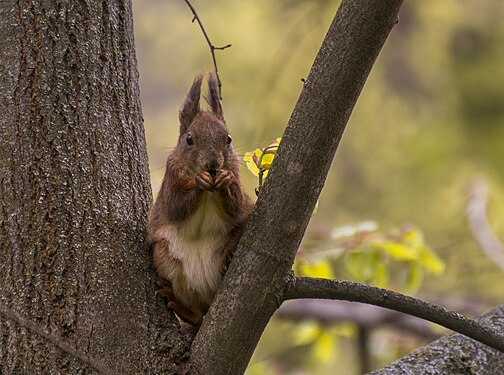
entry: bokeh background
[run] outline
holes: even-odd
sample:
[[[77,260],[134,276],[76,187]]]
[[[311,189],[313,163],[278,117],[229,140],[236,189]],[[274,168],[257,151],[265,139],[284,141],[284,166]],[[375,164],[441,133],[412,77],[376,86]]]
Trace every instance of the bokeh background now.
[[[444,264],[442,271],[430,272],[429,267],[412,276],[411,266],[416,264],[390,254],[381,256],[380,266],[388,271],[388,287],[413,293],[475,316],[504,301],[504,272],[481,250],[468,226],[467,204],[472,183],[476,178],[488,184],[489,196],[487,210],[490,226],[504,240],[504,5],[501,0],[423,0],[404,2],[400,14],[400,21],[393,30],[374,68],[352,115],[321,196],[318,211],[312,220],[302,249],[308,254],[303,264],[314,267],[308,273],[359,279],[349,268],[348,252],[356,249],[361,256],[370,247],[356,240],[351,247],[346,240],[370,236],[383,240],[401,242],[406,228],[414,228],[431,251],[437,254]],[[240,154],[262,147],[282,134],[315,56],[339,4],[336,0],[258,0],[254,1],[192,0],[215,46],[232,43],[232,48],[216,52],[223,85],[223,107],[235,146]],[[213,69],[211,55],[201,32],[183,0],[133,0],[137,55],[139,62],[142,102],[154,195],[158,191],[163,174],[166,156],[176,142],[178,131],[178,110],[196,73]],[[296,323],[274,318],[265,333],[248,370],[249,374],[352,374],[360,371],[355,341],[356,330],[351,321],[327,325],[312,320]],[[405,335],[398,330],[384,328],[373,331],[369,345],[374,369],[425,343],[423,339]],[[240,174],[249,192],[252,196],[258,180],[244,167]],[[406,262],[409,272],[401,277],[400,268]],[[329,257],[317,256],[318,251],[333,254]],[[376,278],[359,275],[367,281],[374,282]]]

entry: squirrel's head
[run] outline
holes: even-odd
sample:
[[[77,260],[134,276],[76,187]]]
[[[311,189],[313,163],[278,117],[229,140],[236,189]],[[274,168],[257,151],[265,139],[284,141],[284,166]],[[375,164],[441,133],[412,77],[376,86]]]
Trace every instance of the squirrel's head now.
[[[218,84],[214,74],[210,74],[208,81],[208,94],[205,98],[209,106],[209,110],[202,110],[199,106],[203,76],[198,74],[195,79],[179,114],[180,126],[180,133],[176,150],[183,155],[184,159],[189,160],[188,167],[192,173],[196,174],[203,170],[207,171],[213,176],[220,168],[229,169],[237,172],[239,162],[231,144],[232,140],[225,123],[219,95]]]

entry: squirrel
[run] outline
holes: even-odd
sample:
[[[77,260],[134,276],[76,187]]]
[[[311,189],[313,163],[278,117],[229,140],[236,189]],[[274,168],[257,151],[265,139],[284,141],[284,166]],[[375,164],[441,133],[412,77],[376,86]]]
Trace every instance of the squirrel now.
[[[234,149],[224,118],[215,74],[210,74],[208,80],[208,98],[209,110],[201,110],[199,105],[203,75],[197,75],[179,113],[180,129],[177,145],[167,158],[165,175],[157,198],[149,214],[147,226],[147,238],[152,251],[154,267],[158,276],[161,295],[167,297],[169,306],[182,321],[198,328],[214,297],[223,275],[226,271],[234,249],[238,243],[253,208],[253,203],[242,187],[239,176],[239,159]]]

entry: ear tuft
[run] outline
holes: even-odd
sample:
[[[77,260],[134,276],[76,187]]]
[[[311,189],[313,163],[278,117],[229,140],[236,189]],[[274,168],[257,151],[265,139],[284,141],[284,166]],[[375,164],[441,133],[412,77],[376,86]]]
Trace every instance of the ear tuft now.
[[[199,104],[201,92],[201,87],[203,76],[200,74],[195,77],[195,78],[193,83],[186,97],[182,108],[179,114],[180,126],[180,134],[185,133],[187,129],[192,122],[194,118],[200,110]]]
[[[223,116],[223,112],[220,99],[220,95],[217,78],[214,73],[210,73],[208,80],[208,87],[209,93],[207,100],[213,113],[217,115],[220,119],[224,120]]]

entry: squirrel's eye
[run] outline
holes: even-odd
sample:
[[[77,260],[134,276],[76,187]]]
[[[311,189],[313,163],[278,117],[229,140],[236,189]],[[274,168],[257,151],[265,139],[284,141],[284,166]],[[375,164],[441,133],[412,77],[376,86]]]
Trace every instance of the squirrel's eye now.
[[[193,145],[194,143],[193,139],[192,134],[189,133],[186,138],[186,141],[188,145]]]
[[[231,144],[232,140],[232,138],[229,134],[227,137],[227,144]]]

